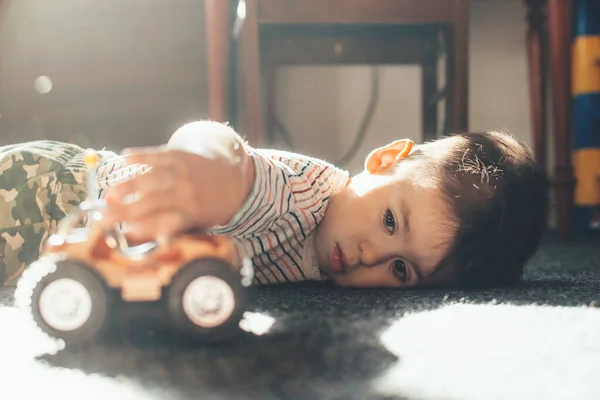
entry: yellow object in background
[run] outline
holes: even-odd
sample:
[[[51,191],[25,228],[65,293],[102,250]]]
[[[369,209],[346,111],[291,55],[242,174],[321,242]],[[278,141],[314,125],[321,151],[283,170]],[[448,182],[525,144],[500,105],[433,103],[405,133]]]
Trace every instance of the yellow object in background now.
[[[600,0],[573,0],[573,18],[571,52],[571,82],[572,104],[571,122],[572,134],[572,156],[574,172],[576,183],[574,190],[574,227],[575,233],[591,230],[600,230],[599,215],[600,217]]]
[[[600,149],[592,148],[577,149],[573,154],[573,164],[575,175],[577,178],[577,184],[575,188],[575,203],[580,206],[592,206],[600,204]]]
[[[582,94],[600,92],[600,36],[592,35],[578,36],[574,41],[572,47],[572,94],[575,96]]]

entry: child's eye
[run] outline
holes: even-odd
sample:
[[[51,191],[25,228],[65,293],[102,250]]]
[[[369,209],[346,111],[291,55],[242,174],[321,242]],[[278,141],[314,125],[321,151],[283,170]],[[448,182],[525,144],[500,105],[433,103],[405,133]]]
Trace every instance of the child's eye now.
[[[384,214],[383,222],[385,227],[389,232],[391,234],[393,234],[395,230],[396,226],[396,224],[394,216],[390,209],[387,209]]]
[[[393,271],[397,279],[404,283],[408,278],[408,272],[407,267],[404,261],[400,260],[395,260],[392,265]]]

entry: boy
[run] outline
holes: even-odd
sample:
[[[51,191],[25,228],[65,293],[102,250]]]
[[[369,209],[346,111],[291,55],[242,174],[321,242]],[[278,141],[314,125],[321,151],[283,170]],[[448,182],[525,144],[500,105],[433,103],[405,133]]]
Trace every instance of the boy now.
[[[232,237],[240,254],[253,258],[256,284],[296,282],[306,280],[327,280],[344,287],[407,287],[436,285],[478,287],[513,284],[520,278],[526,261],[535,253],[547,221],[548,199],[544,172],[538,169],[529,151],[507,134],[498,132],[458,134],[419,146],[405,138],[374,150],[366,157],[364,172],[352,177],[345,171],[323,161],[283,151],[254,149],[227,125],[202,120],[181,127],[164,147],[131,149],[122,156],[103,151],[104,164],[98,170],[100,188],[109,205],[104,221],[108,227],[126,221],[128,237],[135,241],[145,241],[197,228]],[[0,237],[5,248],[0,273],[5,285],[14,285],[24,267],[37,257],[41,242],[54,230],[57,221],[86,197],[85,175],[81,161],[83,148],[55,142],[35,142],[0,149],[0,208]]]

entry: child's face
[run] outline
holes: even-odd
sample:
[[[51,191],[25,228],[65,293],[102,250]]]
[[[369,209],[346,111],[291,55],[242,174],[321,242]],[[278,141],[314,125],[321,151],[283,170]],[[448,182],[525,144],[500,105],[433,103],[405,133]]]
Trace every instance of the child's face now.
[[[438,189],[409,178],[419,166],[419,161],[402,161],[398,155],[399,169],[394,172],[381,171],[375,168],[355,176],[343,191],[331,199],[325,216],[315,233],[315,248],[317,261],[322,271],[340,286],[367,287],[407,287],[422,284],[447,252],[457,226],[449,217],[449,211]]]

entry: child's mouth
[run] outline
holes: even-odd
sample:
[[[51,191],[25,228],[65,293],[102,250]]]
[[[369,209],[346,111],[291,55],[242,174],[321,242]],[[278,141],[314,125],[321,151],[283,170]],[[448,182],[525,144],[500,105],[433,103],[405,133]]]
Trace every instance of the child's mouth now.
[[[344,255],[339,245],[336,244],[331,254],[330,261],[330,268],[332,272],[337,274],[341,274],[345,272],[345,268],[343,260],[344,260]]]

